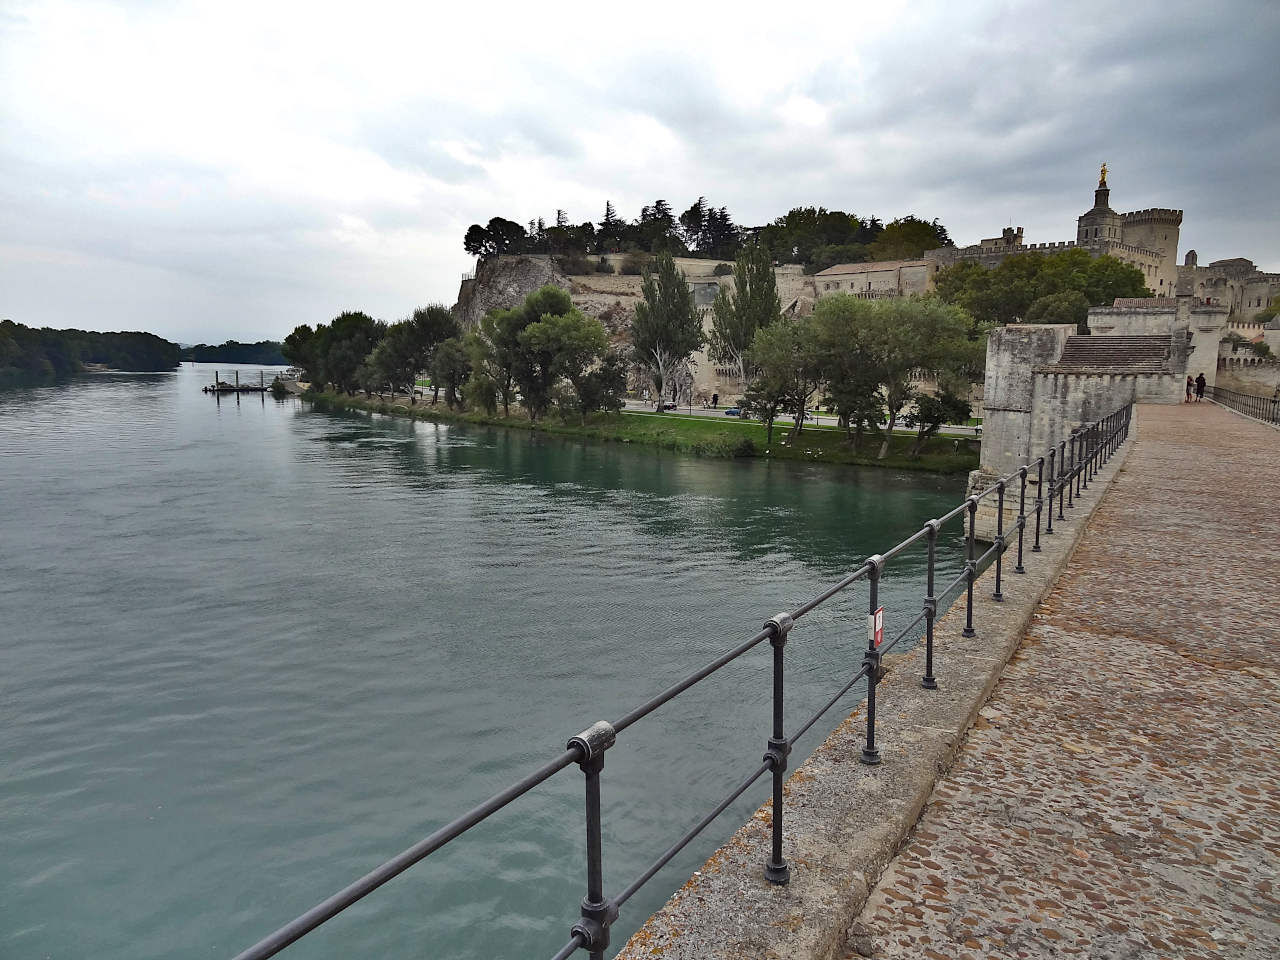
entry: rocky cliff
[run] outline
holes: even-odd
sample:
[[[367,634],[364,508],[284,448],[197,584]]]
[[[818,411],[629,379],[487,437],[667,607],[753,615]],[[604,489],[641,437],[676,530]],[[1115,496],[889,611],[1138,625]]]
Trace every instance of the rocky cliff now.
[[[641,277],[635,276],[594,275],[577,277],[566,276],[549,256],[517,255],[494,258],[479,265],[475,277],[462,282],[454,312],[464,329],[472,329],[490,310],[511,308],[522,301],[526,295],[549,283],[569,292],[575,306],[587,315],[600,319],[615,341],[624,338],[629,327],[634,305],[640,298]]]

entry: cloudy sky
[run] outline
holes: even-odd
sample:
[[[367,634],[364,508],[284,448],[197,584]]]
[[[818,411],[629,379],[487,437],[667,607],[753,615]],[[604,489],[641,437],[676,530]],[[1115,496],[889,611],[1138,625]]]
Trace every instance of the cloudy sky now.
[[[1179,255],[1194,246],[1202,262],[1239,255],[1280,271],[1280,69],[1280,5],[1274,2],[1120,3],[898,3],[638,4],[305,2],[0,2],[0,316],[36,326],[150,330],[181,342],[270,339],[352,308],[394,321],[426,302],[454,302],[460,274],[472,266],[460,243],[468,224],[500,215],[522,222],[564,208],[573,221],[599,220],[608,199],[628,218],[658,197],[681,211],[701,193],[745,224],[760,224],[797,205],[823,205],[888,219],[910,213],[941,220],[960,244],[1021,224],[1032,242],[1070,239],[1105,159],[1116,210],[1163,206],[1185,209]]]

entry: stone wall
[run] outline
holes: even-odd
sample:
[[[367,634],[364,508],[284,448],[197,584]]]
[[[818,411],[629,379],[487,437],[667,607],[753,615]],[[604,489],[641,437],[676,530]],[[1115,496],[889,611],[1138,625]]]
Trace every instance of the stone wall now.
[[[1216,385],[1239,393],[1270,398],[1280,389],[1280,360],[1239,356],[1218,358]]]
[[[1035,368],[1054,363],[1061,353],[1067,338],[1075,332],[1073,325],[1016,325],[993,329],[988,336],[984,393],[984,420],[980,471],[995,476],[1007,474],[1030,458],[1031,445]]]

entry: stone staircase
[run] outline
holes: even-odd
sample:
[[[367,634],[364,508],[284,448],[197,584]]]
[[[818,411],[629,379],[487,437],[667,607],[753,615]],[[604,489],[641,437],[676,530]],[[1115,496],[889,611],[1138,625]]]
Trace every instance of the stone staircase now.
[[[1082,370],[1104,370],[1117,372],[1159,374],[1172,372],[1169,365],[1171,338],[1167,335],[1149,336],[1072,336],[1068,338],[1062,353],[1054,367],[1061,369]]]

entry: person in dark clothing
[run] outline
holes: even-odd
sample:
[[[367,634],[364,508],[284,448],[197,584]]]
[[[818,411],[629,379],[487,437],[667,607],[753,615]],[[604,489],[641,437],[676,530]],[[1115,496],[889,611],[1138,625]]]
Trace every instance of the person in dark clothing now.
[[[718,393],[712,393],[711,403],[713,409],[718,408]]]
[[[1195,382],[1191,376],[1187,374],[1186,381],[1186,392],[1185,403],[1192,403],[1193,392],[1195,388]]]
[[[1200,402],[1202,400],[1207,382],[1203,372],[1196,377],[1196,402]]]

